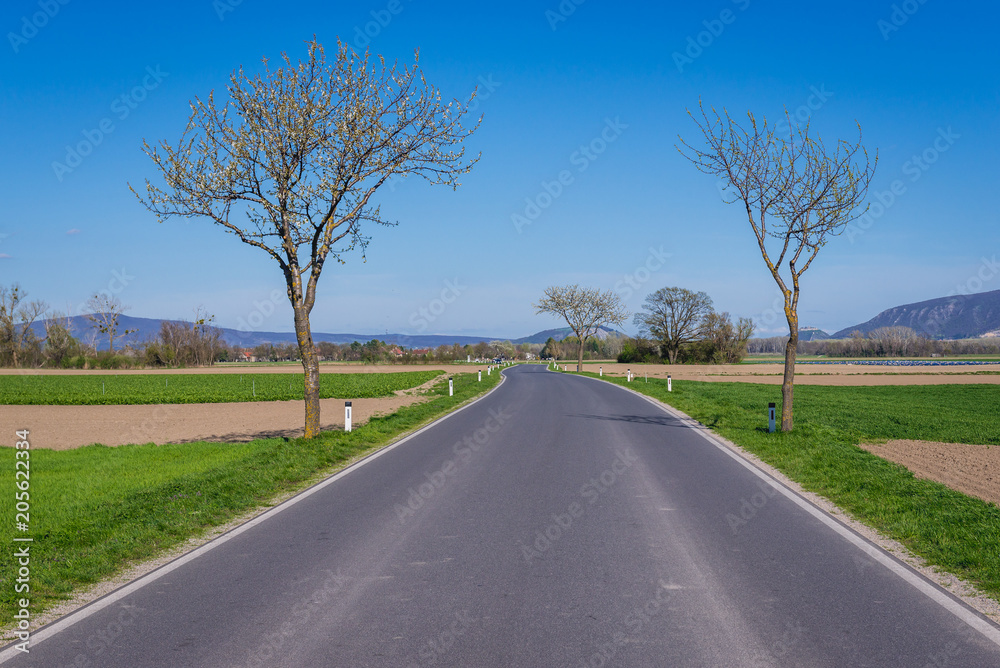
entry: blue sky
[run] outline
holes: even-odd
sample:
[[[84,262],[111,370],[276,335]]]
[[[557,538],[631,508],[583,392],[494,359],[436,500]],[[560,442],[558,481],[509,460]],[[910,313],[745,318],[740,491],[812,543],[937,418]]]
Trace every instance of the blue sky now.
[[[998,217],[995,202],[1000,150],[1000,52],[994,44],[999,11],[995,3],[926,1],[793,3],[759,0],[614,4],[600,0],[506,2],[494,9],[479,3],[394,0],[343,2],[201,0],[164,3],[10,0],[0,8],[3,214],[0,218],[0,283],[19,282],[34,297],[71,314],[95,291],[110,289],[139,317],[189,318],[202,306],[223,326],[289,332],[293,325],[279,269],[266,257],[204,220],[173,220],[159,225],[126,188],[156,175],[140,141],[179,140],[194,96],[223,95],[229,73],[240,65],[255,72],[262,57],[305,57],[304,42],[314,36],[330,47],[340,38],[405,63],[417,47],[425,74],[446,96],[464,98],[478,85],[482,127],[467,145],[483,157],[457,191],[411,179],[383,192],[380,203],[397,227],[373,229],[366,263],[358,255],[325,269],[312,319],[314,331],[369,333],[442,333],[517,337],[560,324],[530,307],[547,285],[576,283],[618,291],[633,312],[650,291],[674,285],[708,292],[717,309],[756,319],[760,336],[780,332],[785,323],[773,310],[777,294],[740,207],[723,203],[715,179],[698,172],[674,148],[678,134],[696,140],[698,131],[685,113],[703,98],[710,105],[777,118],[786,107],[829,140],[856,137],[855,119],[880,160],[870,194],[884,205],[868,226],[831,240],[804,278],[799,321],[831,331],[867,320],[887,307],[952,294],[1000,289]],[[529,226],[511,222],[532,201],[546,205]],[[564,169],[573,177],[550,202],[543,194]],[[68,170],[67,147],[92,149]]]

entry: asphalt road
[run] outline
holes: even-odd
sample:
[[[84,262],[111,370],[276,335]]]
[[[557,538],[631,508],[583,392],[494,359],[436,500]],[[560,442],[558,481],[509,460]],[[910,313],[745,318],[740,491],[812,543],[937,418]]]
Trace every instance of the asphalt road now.
[[[914,574],[874,548],[849,539],[704,437],[643,398],[600,381],[552,373],[539,366],[508,368],[504,384],[483,399],[194,557],[152,574],[146,583],[99,603],[104,606],[44,639],[4,665],[46,667],[319,666],[743,666],[1000,666],[1000,647],[946,607],[951,606],[996,637],[997,629],[928,582],[913,586]]]

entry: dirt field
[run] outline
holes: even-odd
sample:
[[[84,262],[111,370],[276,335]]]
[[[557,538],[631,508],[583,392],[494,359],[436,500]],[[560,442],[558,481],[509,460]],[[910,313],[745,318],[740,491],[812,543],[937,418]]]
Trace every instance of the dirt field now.
[[[287,365],[257,364],[229,364],[206,367],[168,369],[91,370],[69,369],[22,369],[0,368],[0,375],[88,375],[173,374],[207,374],[230,373],[240,374],[277,373],[303,373],[301,364],[296,363]],[[481,369],[485,370],[487,365],[461,364],[372,365],[353,363],[320,363],[320,373],[388,373],[431,370],[442,370],[449,373],[469,373]]]
[[[1000,364],[970,366],[908,367],[882,367],[846,364],[797,365],[795,384],[842,386],[881,385],[987,384],[1000,384]],[[586,363],[583,370],[596,373],[601,366],[606,375],[624,376],[630,368],[635,379],[642,380],[647,373],[650,378],[665,378],[669,373],[674,381],[691,380],[725,382],[745,382],[781,385],[784,364],[704,365],[623,364],[613,363],[597,365]],[[575,363],[560,362],[560,366],[575,371]],[[976,374],[984,371],[992,374]]]
[[[301,436],[304,430],[304,401],[275,401],[271,402],[87,406],[0,406],[0,423],[16,425],[15,429],[28,428],[31,433],[32,447],[62,450],[98,443],[111,446],[139,443],[179,443],[197,441],[236,442],[260,438]],[[360,426],[376,415],[390,414],[403,407],[424,401],[423,391],[440,380],[434,379],[417,388],[398,391],[393,397],[352,399],[352,426]],[[345,421],[345,399],[321,399],[321,429],[343,429]],[[413,367],[392,367],[397,370],[412,370]]]
[[[918,477],[936,481],[969,495],[977,497],[1000,506],[1000,447],[907,440],[894,440],[882,445],[862,444],[861,447],[885,459],[903,465]]]
[[[63,450],[95,443],[113,446],[135,443],[178,443],[203,440],[224,442],[247,441],[257,438],[302,436],[305,404],[301,401],[279,401],[275,402],[102,406],[0,406],[0,423],[31,431],[31,447]],[[375,414],[387,414],[422,400],[420,396],[409,395],[385,398],[352,400],[352,424],[359,427]],[[321,424],[323,429],[342,429],[344,425],[344,399],[321,399]]]

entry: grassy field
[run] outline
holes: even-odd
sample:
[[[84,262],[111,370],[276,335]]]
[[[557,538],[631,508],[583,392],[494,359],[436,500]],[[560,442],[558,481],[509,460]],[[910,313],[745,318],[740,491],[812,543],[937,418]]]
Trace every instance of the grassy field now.
[[[1000,444],[1000,387],[967,385],[853,387],[800,386],[795,389],[795,429],[790,433],[767,433],[767,403],[781,405],[780,387],[742,383],[675,381],[669,394],[664,380],[634,381],[605,377],[609,381],[649,395],[679,409],[783,472],[807,489],[828,498],[857,519],[906,545],[928,562],[976,583],[985,592],[1000,600],[1000,510],[997,506],[965,495],[936,482],[917,479],[906,468],[879,458],[856,446],[860,442],[877,442],[898,438],[977,444]]]
[[[78,375],[0,375],[0,405],[100,405],[204,403],[297,400],[303,400],[303,374],[299,373],[227,374],[194,374]],[[418,386],[444,373],[440,369],[394,373],[320,374],[320,398],[370,398],[390,396],[396,391]]]
[[[92,446],[66,451],[30,450],[30,531],[24,535],[31,536],[30,587],[31,610],[34,615],[67,596],[78,586],[97,582],[130,563],[145,560],[213,526],[217,526],[288,491],[301,488],[319,472],[331,472],[362,455],[387,444],[499,383],[500,374],[484,375],[481,384],[474,373],[454,375],[455,395],[449,398],[446,382],[433,385],[430,401],[404,408],[389,416],[375,418],[350,433],[330,431],[313,440],[274,439],[228,444],[202,442],[178,445]],[[14,489],[15,449],[0,448],[10,487],[0,498],[0,559],[0,619],[12,620],[15,599],[26,594],[15,594],[13,582],[17,569],[12,541],[15,524]]]

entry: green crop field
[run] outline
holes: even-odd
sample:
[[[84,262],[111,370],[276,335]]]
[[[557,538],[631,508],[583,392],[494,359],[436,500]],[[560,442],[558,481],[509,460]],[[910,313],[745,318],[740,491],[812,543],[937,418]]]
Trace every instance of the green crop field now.
[[[303,375],[299,373],[235,374],[220,374],[52,375],[0,375],[0,405],[100,405],[204,403],[297,400],[303,400]],[[372,398],[390,396],[396,391],[418,386],[444,373],[439,370],[393,373],[341,373],[320,375],[320,398]]]

